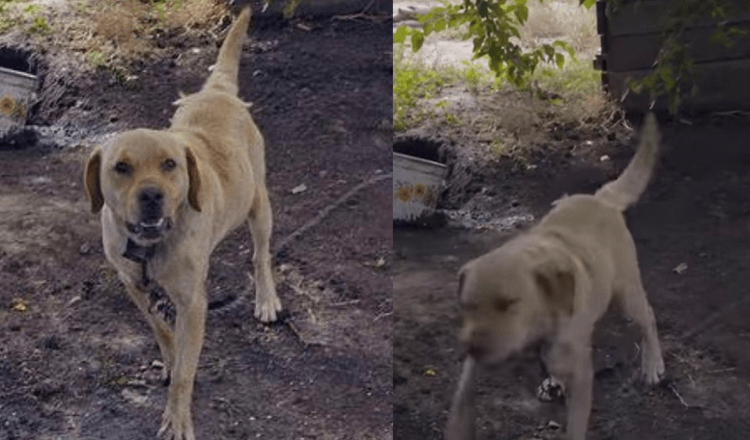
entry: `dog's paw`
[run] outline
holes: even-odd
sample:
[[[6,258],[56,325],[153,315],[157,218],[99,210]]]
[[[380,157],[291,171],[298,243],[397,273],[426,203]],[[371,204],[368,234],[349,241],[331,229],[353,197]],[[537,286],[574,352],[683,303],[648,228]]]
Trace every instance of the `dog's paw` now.
[[[281,311],[282,309],[280,301],[275,294],[271,298],[267,298],[263,300],[257,298],[254,314],[256,318],[265,323],[275,322],[277,319],[277,313]]]
[[[158,438],[166,440],[195,440],[192,422],[189,414],[178,415],[168,407],[165,411],[162,417],[162,423],[158,433]]]
[[[659,359],[652,362],[647,365],[645,365],[642,371],[643,380],[649,385],[655,385],[660,383],[665,373],[665,368],[663,360],[660,356]]]
[[[546,402],[550,402],[558,399],[563,396],[564,392],[563,384],[559,382],[553,377],[549,377],[543,381],[541,385],[537,389],[537,398],[541,401]]]

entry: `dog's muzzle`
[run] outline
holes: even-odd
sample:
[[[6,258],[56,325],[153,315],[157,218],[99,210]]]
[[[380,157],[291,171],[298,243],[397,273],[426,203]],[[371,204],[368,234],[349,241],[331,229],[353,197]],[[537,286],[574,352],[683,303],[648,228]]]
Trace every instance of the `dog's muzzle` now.
[[[150,185],[142,188],[138,193],[138,205],[140,213],[140,221],[137,223],[127,223],[126,225],[130,233],[138,237],[151,240],[157,239],[165,232],[171,228],[172,224],[171,219],[163,216],[163,211],[164,195],[162,191],[159,187]]]

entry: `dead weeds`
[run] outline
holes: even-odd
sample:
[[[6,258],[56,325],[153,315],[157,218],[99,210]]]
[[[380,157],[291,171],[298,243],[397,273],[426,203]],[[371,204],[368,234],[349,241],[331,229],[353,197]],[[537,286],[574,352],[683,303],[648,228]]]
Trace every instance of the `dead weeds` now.
[[[45,46],[79,53],[86,62],[93,67],[122,65],[158,50],[160,36],[180,33],[205,32],[216,33],[230,21],[222,19],[229,14],[224,0],[77,0],[63,1],[55,8],[42,8],[32,2],[22,2],[18,0],[0,0],[0,11],[5,18],[0,21],[0,33],[15,30],[23,32],[39,44],[42,39]]]

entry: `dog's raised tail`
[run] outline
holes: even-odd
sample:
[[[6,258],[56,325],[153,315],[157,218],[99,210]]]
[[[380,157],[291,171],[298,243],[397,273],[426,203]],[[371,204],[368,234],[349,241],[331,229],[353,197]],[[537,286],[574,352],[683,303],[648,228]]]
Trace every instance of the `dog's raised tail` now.
[[[251,8],[248,6],[243,9],[230,29],[220,49],[216,63],[210,76],[206,82],[204,88],[216,88],[232,94],[237,94],[238,90],[238,81],[239,65],[243,43],[248,27],[252,13]]]
[[[660,136],[656,119],[653,113],[647,113],[640,135],[639,145],[635,155],[623,173],[615,180],[606,184],[595,193],[595,197],[599,198],[623,211],[638,201],[648,184],[658,160]]]

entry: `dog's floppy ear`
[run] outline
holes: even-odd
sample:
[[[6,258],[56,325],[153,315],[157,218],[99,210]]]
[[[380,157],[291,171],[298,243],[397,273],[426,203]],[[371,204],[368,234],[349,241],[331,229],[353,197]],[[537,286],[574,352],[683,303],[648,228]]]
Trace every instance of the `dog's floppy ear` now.
[[[533,279],[544,299],[555,310],[565,312],[568,316],[573,315],[576,285],[576,277],[575,270],[568,261],[561,261],[562,256],[555,256],[540,264],[533,272]]]
[[[103,195],[101,189],[100,177],[101,169],[101,149],[97,147],[90,156],[85,167],[84,180],[84,186],[87,197],[91,203],[91,209],[94,214],[100,211],[104,203]]]
[[[186,147],[187,168],[189,181],[188,196],[188,201],[191,207],[196,211],[201,212],[201,208],[199,200],[199,193],[201,182],[201,180],[197,164],[195,157],[190,149]]]

